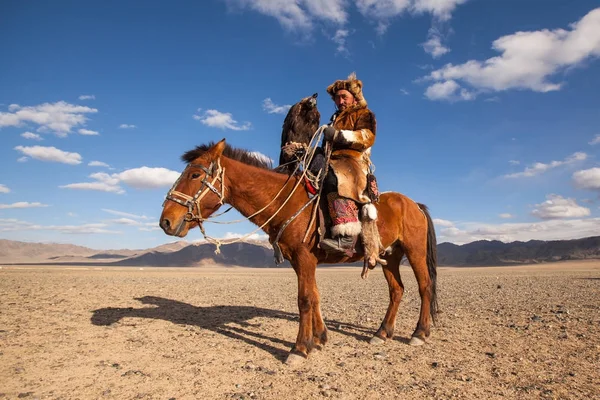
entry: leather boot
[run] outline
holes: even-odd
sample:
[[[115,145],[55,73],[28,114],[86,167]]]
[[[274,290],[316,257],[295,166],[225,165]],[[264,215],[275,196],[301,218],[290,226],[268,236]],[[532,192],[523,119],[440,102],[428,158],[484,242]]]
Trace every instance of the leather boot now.
[[[356,241],[356,237],[350,236],[342,235],[335,238],[328,238],[323,240],[320,244],[320,248],[324,250],[329,253],[340,253],[345,254],[351,256],[354,252],[354,248]]]

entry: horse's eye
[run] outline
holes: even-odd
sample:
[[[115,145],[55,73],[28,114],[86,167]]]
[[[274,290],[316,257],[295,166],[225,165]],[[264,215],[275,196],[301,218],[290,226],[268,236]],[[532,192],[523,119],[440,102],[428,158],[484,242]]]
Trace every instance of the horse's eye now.
[[[194,179],[196,179],[200,177],[200,174],[199,173],[196,173],[192,174],[191,178]]]

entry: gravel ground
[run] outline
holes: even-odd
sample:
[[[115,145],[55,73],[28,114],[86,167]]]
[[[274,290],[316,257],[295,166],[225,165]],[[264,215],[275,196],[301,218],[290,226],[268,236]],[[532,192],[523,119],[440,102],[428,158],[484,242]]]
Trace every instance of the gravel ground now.
[[[318,277],[323,312],[329,331],[329,342],[322,351],[316,351],[299,367],[288,367],[283,362],[297,334],[296,277],[292,269],[201,268],[196,269],[16,267],[0,269],[0,399],[298,399],[463,398],[467,399],[524,398],[589,399],[600,397],[600,262],[574,262],[520,267],[477,268],[440,268],[438,285],[441,313],[427,345],[413,348],[407,344],[417,320],[420,301],[411,268],[401,267],[406,290],[400,309],[395,338],[377,347],[367,343],[383,319],[388,301],[387,285],[379,270],[372,271],[366,282],[360,279],[360,268],[319,268]]]

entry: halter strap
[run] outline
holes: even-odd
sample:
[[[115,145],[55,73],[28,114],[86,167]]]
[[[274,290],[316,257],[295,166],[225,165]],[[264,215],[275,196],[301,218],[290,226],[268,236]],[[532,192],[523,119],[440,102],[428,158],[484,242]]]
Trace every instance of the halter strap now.
[[[215,165],[214,161],[207,167],[200,164],[188,164],[185,169],[169,191],[163,204],[164,205],[168,199],[189,209],[185,216],[185,220],[189,222],[195,220],[201,223],[205,220],[201,215],[200,201],[210,190],[219,197],[221,205],[224,201],[224,187],[223,183],[224,177],[224,168],[221,167],[219,159],[216,164],[217,168],[215,172]],[[186,170],[192,168],[198,168],[205,172],[205,177],[201,180],[202,184],[194,196],[190,196],[184,193],[175,190],[175,189],[184,175]],[[221,192],[214,186],[217,181],[221,181]],[[212,181],[206,180],[209,176],[213,177]],[[197,214],[194,214],[194,209],[196,210]]]

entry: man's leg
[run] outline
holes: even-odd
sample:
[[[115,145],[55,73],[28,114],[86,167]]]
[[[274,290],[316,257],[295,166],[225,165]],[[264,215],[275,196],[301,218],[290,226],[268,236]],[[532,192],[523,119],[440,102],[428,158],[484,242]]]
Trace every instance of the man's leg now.
[[[332,222],[331,231],[332,239],[324,239],[319,246],[326,251],[331,252],[345,253],[349,256],[353,254],[357,238],[361,231],[361,225],[358,218],[358,208],[356,202],[350,199],[342,197],[335,191],[327,194],[328,207]]]

